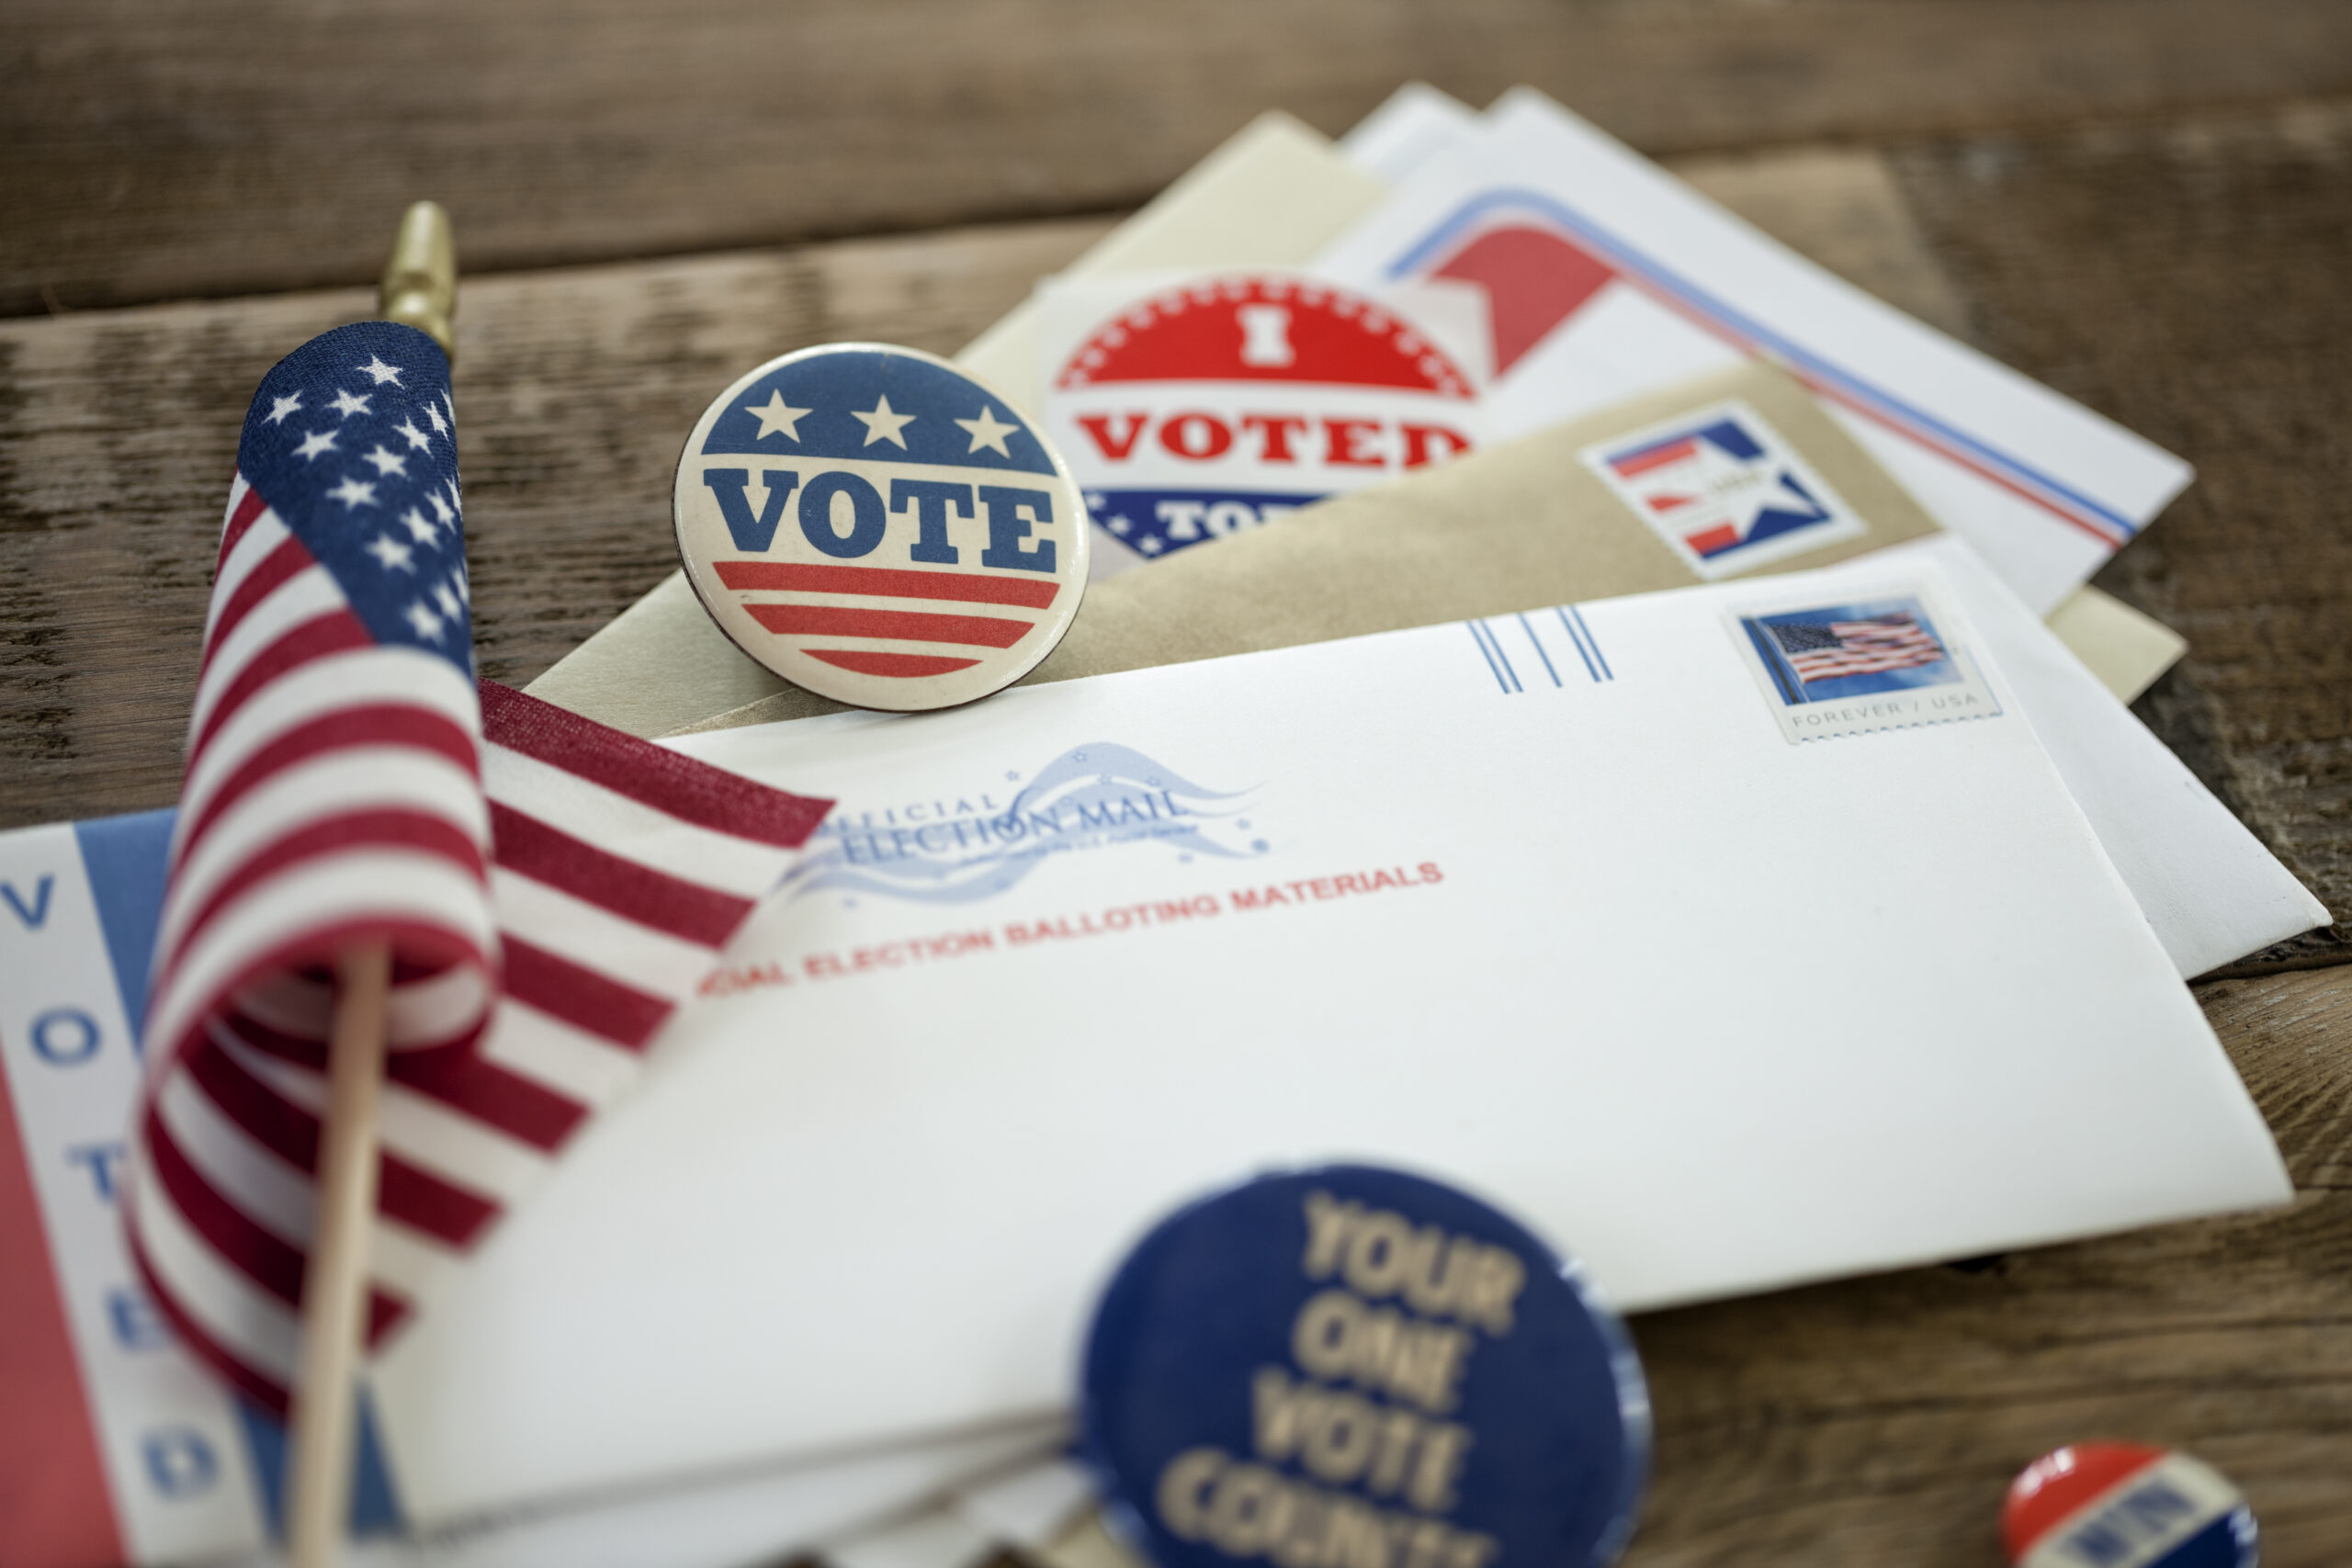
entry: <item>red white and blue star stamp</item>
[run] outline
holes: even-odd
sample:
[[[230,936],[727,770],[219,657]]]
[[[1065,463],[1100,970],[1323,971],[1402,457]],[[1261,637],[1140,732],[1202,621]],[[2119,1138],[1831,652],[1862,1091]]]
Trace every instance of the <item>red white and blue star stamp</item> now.
[[[793,684],[854,705],[896,711],[926,710],[972,701],[1014,682],[1045,658],[1069,626],[1085,588],[1090,545],[1083,505],[1067,467],[1044,434],[996,389],[938,356],[893,345],[842,343],[785,355],[739,378],[701,416],[681,455],[673,494],[677,542],[689,581],[714,621],[749,656]]]
[[[1588,468],[1703,581],[1716,581],[1867,533],[1865,522],[1757,412],[1743,400],[1731,400],[1589,447],[1580,455]]]

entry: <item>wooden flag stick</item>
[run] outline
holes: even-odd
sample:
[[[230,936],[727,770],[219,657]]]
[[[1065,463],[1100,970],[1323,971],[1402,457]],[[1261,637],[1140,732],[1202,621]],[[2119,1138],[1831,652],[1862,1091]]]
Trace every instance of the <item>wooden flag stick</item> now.
[[[391,957],[387,942],[356,943],[342,953],[328,1058],[328,1095],[316,1182],[317,1208],[303,1291],[303,1339],[289,1449],[293,1468],[288,1554],[293,1568],[330,1568],[345,1534],[352,1465],[356,1376],[368,1296],[368,1243],[376,1206],[378,1164],[377,1104],[382,1076]]]
[[[356,942],[340,955],[327,1066],[328,1104],[321,1133],[312,1242],[304,1277],[302,1352],[292,1415],[288,1550],[290,1568],[333,1568],[346,1533],[355,1429],[356,1389],[368,1301],[368,1241],[377,1203],[378,1158],[377,1105],[383,1072],[391,955],[388,942]],[[454,360],[455,255],[449,216],[435,203],[418,201],[403,217],[379,287],[380,316],[424,331]]]

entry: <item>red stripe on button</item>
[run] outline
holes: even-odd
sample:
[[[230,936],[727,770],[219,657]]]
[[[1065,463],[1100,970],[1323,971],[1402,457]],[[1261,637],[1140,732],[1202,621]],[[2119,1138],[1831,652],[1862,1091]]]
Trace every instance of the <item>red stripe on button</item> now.
[[[916,598],[1013,605],[1043,610],[1054,604],[1059,585],[1051,580],[1018,579],[988,575],[796,563],[737,560],[718,562],[716,570],[724,587],[741,591],[789,591]]]
[[[885,637],[1008,649],[1034,627],[1032,623],[1001,620],[990,617],[790,604],[752,604],[745,608],[765,628],[780,634]]]
[[[896,678],[913,678],[947,673],[978,665],[978,660],[863,650],[804,649],[812,659],[860,673]]]

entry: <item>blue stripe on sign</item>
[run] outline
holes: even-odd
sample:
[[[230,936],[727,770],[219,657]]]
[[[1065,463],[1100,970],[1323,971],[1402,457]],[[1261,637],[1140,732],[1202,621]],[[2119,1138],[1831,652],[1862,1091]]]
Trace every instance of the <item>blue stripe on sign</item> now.
[[[356,1537],[404,1534],[406,1524],[366,1385],[358,1387],[356,1415],[356,1437],[348,1526]],[[281,1422],[242,1398],[234,1401],[260,1491],[261,1512],[273,1539],[283,1542],[286,1529],[288,1432]]]
[[[2118,545],[2134,536],[2138,527],[2124,514],[1825,359],[1738,310],[1631,246],[1555,197],[1536,190],[1506,187],[1483,193],[1466,203],[1387,267],[1391,278],[1404,278],[1488,211],[1513,206],[1533,209],[1607,254],[1609,258],[1744,339],[1748,344],[1832,387],[1928,445],[1955,447],[2014,482],[2045,492],[2041,499],[2054,509],[2077,513],[2077,518],[2098,532],[2117,535]]]
[[[1602,677],[1594,662],[1593,650],[1589,649],[1575,624],[1569,618],[1568,611],[1563,607],[1555,607],[1555,613],[1584,663],[1590,679],[1597,684]]]
[[[169,849],[176,812],[167,809],[81,821],[73,828],[96,908],[110,964],[128,1025],[136,1038],[143,1025],[151,965],[161,916]]]
[[[1555,688],[1561,687],[1563,683],[1527,616],[1523,612],[1516,616],[1524,632],[1542,661]]]
[[[1510,694],[1510,688],[1494,657],[1489,650],[1476,623],[1464,621],[1464,625],[1472,636],[1491,673],[1504,694]]]
[[[1589,625],[1584,618],[1579,606],[1570,605],[1567,613],[1581,632],[1600,666],[1600,679],[1613,682],[1613,673]]]

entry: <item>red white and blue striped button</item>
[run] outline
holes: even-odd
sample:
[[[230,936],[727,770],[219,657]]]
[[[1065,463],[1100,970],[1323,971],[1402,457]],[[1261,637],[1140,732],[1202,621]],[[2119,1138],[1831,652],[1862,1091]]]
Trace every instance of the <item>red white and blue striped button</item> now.
[[[2255,1568],[2259,1557],[2257,1526],[2240,1491],[2218,1471],[2183,1453],[2137,1445],[2102,1443],[2063,1447],[2033,1461],[2011,1484],[2001,1514],[2005,1540],[2013,1568]]]
[[[835,344],[790,353],[742,375],[707,408],[686,442],[674,480],[673,516],[687,579],[715,622],[743,651],[787,682],[846,704],[899,711],[932,709],[975,700],[1018,680],[1046,656],[1071,624],[1087,582],[1090,543],[1083,502],[1058,453],[1003,394],[937,355],[882,344]]]

